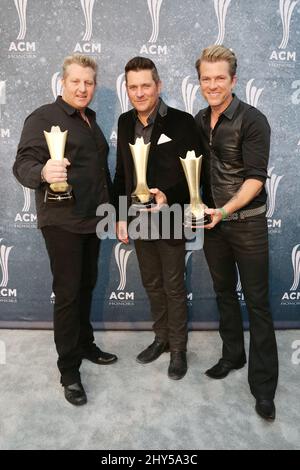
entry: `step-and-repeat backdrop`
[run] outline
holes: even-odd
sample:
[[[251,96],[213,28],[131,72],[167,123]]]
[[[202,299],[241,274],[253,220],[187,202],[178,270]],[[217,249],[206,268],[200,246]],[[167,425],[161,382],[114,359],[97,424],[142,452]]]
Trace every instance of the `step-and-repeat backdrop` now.
[[[200,94],[194,64],[201,50],[209,44],[223,44],[234,49],[238,58],[238,76],[237,95],[266,114],[273,129],[268,183],[268,222],[270,242],[270,290],[272,310],[277,327],[300,326],[300,235],[299,231],[300,189],[300,0],[294,0],[129,0],[0,0],[0,216],[0,326],[44,327],[50,325],[54,300],[48,259],[40,232],[36,228],[36,217],[33,192],[19,185],[11,171],[24,119],[31,111],[43,104],[53,101],[60,92],[60,67],[65,56],[75,52],[92,55],[99,63],[99,83],[93,106],[110,146],[109,167],[114,174],[118,115],[129,107],[124,82],[124,65],[132,56],[141,55],[149,57],[157,64],[163,83],[163,96],[168,104],[193,114],[206,105]],[[93,319],[100,328],[142,328],[151,326],[148,304],[141,282],[133,245],[125,246],[114,240],[103,241],[99,269],[99,278],[93,300]],[[186,257],[186,276],[190,322],[193,328],[216,328],[218,317],[211,280],[201,247],[189,245]],[[237,290],[246,320],[243,292],[238,281]]]

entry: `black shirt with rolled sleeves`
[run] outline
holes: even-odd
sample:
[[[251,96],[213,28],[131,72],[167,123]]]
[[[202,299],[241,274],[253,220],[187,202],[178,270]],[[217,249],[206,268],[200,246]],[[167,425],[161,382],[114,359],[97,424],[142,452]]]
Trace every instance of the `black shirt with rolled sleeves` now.
[[[203,201],[210,207],[222,207],[237,192],[246,179],[253,178],[265,183],[268,176],[267,171],[270,147],[270,127],[265,115],[254,107],[240,100],[233,93],[233,99],[224,112],[220,115],[217,123],[212,130],[210,125],[211,111],[210,107],[201,110],[195,117],[204,155],[201,179],[203,192]],[[259,207],[266,203],[267,196],[264,186],[259,194],[250,201],[243,209],[251,209]]]
[[[38,229],[51,224],[75,233],[93,233],[100,218],[95,216],[98,205],[109,202],[110,198],[111,184],[107,161],[108,151],[108,144],[100,128],[96,122],[96,113],[88,107],[85,111],[89,124],[85,122],[78,111],[67,103],[59,96],[55,102],[42,106],[29,115],[25,121],[13,169],[14,175],[23,186],[35,189]],[[41,170],[50,157],[43,130],[50,131],[52,126],[59,126],[62,131],[68,130],[65,152],[65,157],[72,163],[67,169],[67,180],[73,189],[74,199],[68,203],[45,203],[44,199],[47,183],[41,183]]]

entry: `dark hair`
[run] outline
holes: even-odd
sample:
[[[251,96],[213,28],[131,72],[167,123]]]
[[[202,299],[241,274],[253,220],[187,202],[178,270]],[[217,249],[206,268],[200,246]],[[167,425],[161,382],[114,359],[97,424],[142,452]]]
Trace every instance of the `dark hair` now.
[[[237,59],[234,52],[230,49],[225,47],[222,45],[213,45],[204,49],[201,54],[195,65],[198,75],[199,80],[200,78],[200,68],[201,62],[213,62],[226,61],[229,65],[229,73],[232,79],[236,75],[237,63]]]
[[[152,73],[152,77],[156,84],[160,81],[160,80],[157,69],[154,63],[151,59],[143,57],[137,56],[128,61],[125,67],[125,78],[127,83],[127,75],[129,71],[131,71],[150,70]]]

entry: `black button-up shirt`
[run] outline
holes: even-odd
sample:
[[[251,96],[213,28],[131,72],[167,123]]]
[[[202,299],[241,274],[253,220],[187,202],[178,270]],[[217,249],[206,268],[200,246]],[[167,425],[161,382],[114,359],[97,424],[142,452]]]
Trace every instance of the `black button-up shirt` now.
[[[270,127],[266,118],[259,110],[241,101],[233,94],[233,99],[227,108],[220,116],[214,128],[210,126],[211,111],[210,107],[200,110],[195,118],[199,133],[204,154],[202,173],[203,195],[204,202],[211,207],[220,207],[230,200],[239,189],[246,179],[253,178],[265,182],[267,175],[267,169],[270,146]],[[253,208],[263,205],[267,198],[264,186],[261,191],[244,209]]]
[[[100,127],[96,124],[96,113],[87,107],[85,112],[90,124],[84,121],[78,111],[68,104],[59,96],[54,103],[45,105],[34,111],[25,121],[13,170],[16,177],[22,185],[36,190],[36,203],[38,223],[39,228],[48,225],[57,225],[70,231],[81,233],[93,233],[99,218],[95,216],[98,205],[109,201],[110,179],[107,162],[108,145]],[[59,126],[62,131],[68,130],[65,152],[65,156],[71,163],[67,170],[68,174],[67,179],[73,189],[74,199],[71,203],[59,203],[45,204],[44,196],[47,183],[41,183],[41,170],[49,158],[49,153],[43,131],[50,131],[52,126]]]
[[[147,124],[145,127],[138,117],[138,112],[134,109],[133,115],[135,120],[136,120],[135,125],[135,141],[137,137],[138,138],[143,137],[145,145],[151,141],[151,137],[154,125],[155,119],[158,112],[161,116],[165,116],[167,112],[167,106],[161,98],[159,98],[159,101],[153,112],[148,116],[147,120]]]

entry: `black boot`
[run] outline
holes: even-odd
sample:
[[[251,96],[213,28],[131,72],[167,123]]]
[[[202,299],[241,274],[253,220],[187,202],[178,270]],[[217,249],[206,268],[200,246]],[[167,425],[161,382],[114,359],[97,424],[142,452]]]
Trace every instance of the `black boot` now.
[[[183,378],[187,371],[187,365],[186,352],[184,351],[171,351],[170,366],[169,364],[168,373],[169,378],[176,380]]]
[[[163,342],[155,338],[154,342],[139,354],[136,358],[137,362],[144,364],[149,363],[155,360],[164,352],[168,351],[169,346],[167,342]]]
[[[222,379],[226,377],[232,370],[236,370],[240,369],[245,366],[245,361],[241,361],[240,363],[236,364],[234,364],[221,358],[217,364],[211,368],[206,371],[205,374],[209,377],[215,379]]]
[[[268,421],[274,421],[276,413],[274,401],[269,399],[262,399],[258,398],[257,400],[256,398],[256,404],[255,409],[258,414],[264,419]]]
[[[67,401],[76,406],[80,406],[83,405],[87,403],[87,397],[84,389],[81,383],[77,382],[72,384],[64,386],[64,394]]]

